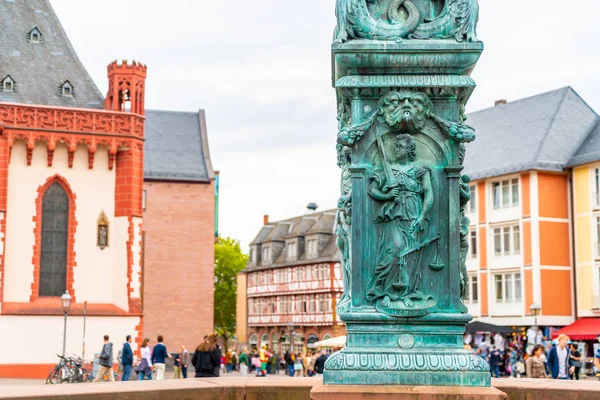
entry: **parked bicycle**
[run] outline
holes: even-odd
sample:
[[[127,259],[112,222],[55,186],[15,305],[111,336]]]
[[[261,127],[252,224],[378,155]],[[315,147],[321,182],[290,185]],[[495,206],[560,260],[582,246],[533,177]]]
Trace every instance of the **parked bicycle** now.
[[[83,367],[83,360],[79,357],[76,356],[72,357],[63,356],[56,354],[60,358],[59,362],[50,372],[46,380],[46,384],[61,384],[65,382],[70,383],[75,383],[89,381],[91,380],[91,373],[84,368]]]

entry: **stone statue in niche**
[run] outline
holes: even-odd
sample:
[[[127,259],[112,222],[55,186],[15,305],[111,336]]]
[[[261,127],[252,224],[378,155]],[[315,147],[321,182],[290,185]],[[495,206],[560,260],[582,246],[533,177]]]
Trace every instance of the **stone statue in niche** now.
[[[433,191],[431,181],[431,172],[429,167],[417,161],[416,145],[410,134],[399,134],[395,140],[395,153],[392,161],[382,152],[382,169],[376,169],[368,192],[371,197],[381,203],[376,213],[374,223],[383,225],[374,273],[367,287],[367,299],[377,303],[378,308],[387,309],[427,309],[435,306],[435,300],[421,292],[423,249],[438,239],[427,237],[427,219],[433,204]]]
[[[334,42],[341,43],[351,39],[395,40],[400,41],[407,38],[416,39],[453,39],[459,42],[478,42],[476,28],[478,22],[479,8],[477,0],[337,0],[336,7],[337,24],[334,35]],[[375,8],[379,11],[376,17],[373,12]]]
[[[102,250],[108,246],[109,242],[109,229],[108,224],[109,226],[108,220],[104,212],[101,212],[97,222],[97,246]]]
[[[351,244],[350,238],[351,233],[351,191],[352,189],[351,176],[349,169],[351,162],[350,156],[351,152],[350,148],[339,144],[336,146],[338,154],[338,166],[342,169],[341,180],[341,196],[338,202],[336,235],[337,239],[336,243],[340,252],[344,289],[343,295],[337,305],[337,312],[346,312],[350,310],[352,278],[351,275],[350,254]]]

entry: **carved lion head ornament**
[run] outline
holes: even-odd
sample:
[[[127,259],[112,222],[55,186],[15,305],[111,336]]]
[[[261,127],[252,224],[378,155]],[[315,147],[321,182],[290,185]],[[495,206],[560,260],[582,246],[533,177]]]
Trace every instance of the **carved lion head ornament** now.
[[[432,102],[426,94],[420,92],[396,91],[392,91],[383,96],[379,101],[378,106],[378,116],[381,122],[387,123],[392,129],[407,133],[416,133],[420,131],[425,127],[426,121],[430,116],[432,108]]]

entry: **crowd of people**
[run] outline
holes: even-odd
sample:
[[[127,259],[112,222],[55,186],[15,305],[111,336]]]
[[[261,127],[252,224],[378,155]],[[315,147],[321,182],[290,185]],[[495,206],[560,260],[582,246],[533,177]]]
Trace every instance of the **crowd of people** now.
[[[258,352],[255,348],[251,353],[245,348],[238,354],[231,349],[223,353],[218,343],[218,338],[216,334],[211,334],[204,337],[203,341],[199,344],[191,355],[185,345],[181,345],[179,351],[175,353],[169,353],[163,341],[163,335],[158,335],[156,344],[152,348],[150,338],[144,338],[140,347],[139,357],[135,357],[131,347],[132,337],[127,335],[126,340],[118,354],[119,369],[122,374],[122,381],[131,380],[133,371],[137,376],[136,380],[164,380],[167,359],[173,359],[174,379],[184,379],[188,377],[188,366],[193,366],[196,378],[219,377],[221,372],[228,373],[239,370],[242,376],[247,376],[251,373],[255,373],[257,377],[264,377],[268,374],[278,374],[283,371],[290,376],[313,376],[322,374],[328,355],[326,351],[298,354],[288,351],[283,354],[270,351],[266,345],[262,346]],[[99,382],[106,376],[109,381],[114,381],[114,369],[113,344],[105,334],[102,350],[97,356],[98,370],[95,377],[94,382]]]
[[[224,357],[224,368],[227,373],[234,371],[240,371],[242,376],[255,373],[257,377],[263,377],[269,374],[278,374],[282,371],[291,377],[297,376],[309,377],[322,374],[324,369],[324,365],[329,354],[325,351],[309,352],[298,354],[288,351],[284,353],[278,353],[270,350],[267,345],[263,345],[260,350],[254,349],[249,353],[245,347],[238,357],[234,351],[229,350]]]
[[[485,359],[489,363],[492,376],[496,378],[505,375],[514,378],[524,377],[546,379],[568,379],[579,380],[585,357],[579,352],[579,344],[571,341],[567,335],[562,334],[557,337],[556,343],[545,338],[539,343],[528,341],[526,337],[522,339],[504,343],[499,337],[492,346],[481,342],[476,349],[472,349],[470,345],[466,343],[465,348]],[[594,355],[594,367],[600,372],[600,346]]]

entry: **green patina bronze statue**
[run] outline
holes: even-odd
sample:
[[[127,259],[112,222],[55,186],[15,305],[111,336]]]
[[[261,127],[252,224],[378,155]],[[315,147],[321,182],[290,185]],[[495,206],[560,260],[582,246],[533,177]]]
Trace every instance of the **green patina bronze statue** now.
[[[478,5],[476,0],[338,0],[336,6],[338,21],[333,44],[334,83],[338,101],[337,154],[341,177],[336,230],[345,290],[336,308],[347,327],[347,347],[327,359],[324,377],[325,384],[389,384],[475,386],[490,386],[489,367],[485,361],[463,349],[462,338],[466,324],[472,319],[464,302],[467,281],[468,225],[465,208],[470,198],[469,177],[461,174],[467,144],[476,138],[474,130],[465,123],[465,105],[476,85],[469,76],[483,49],[476,36]]]

